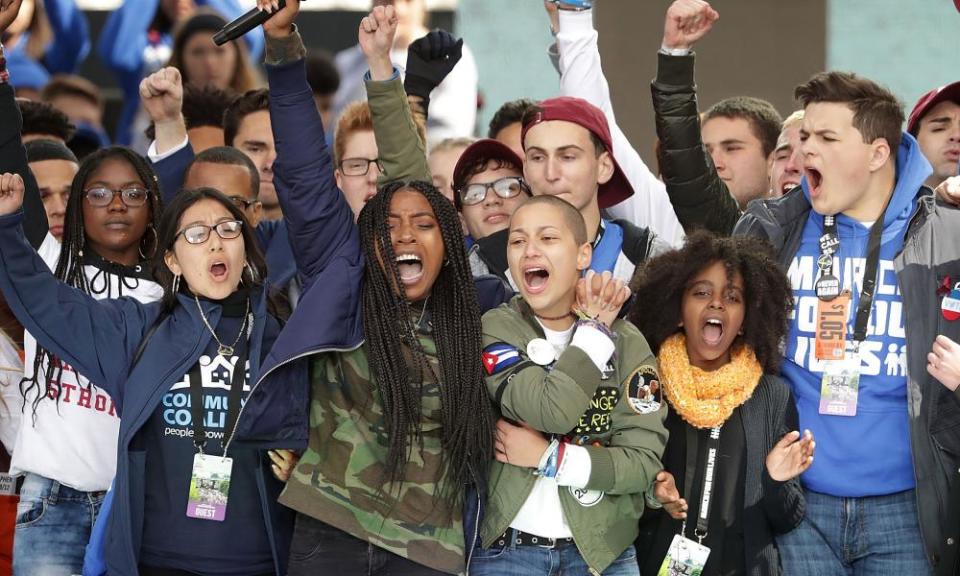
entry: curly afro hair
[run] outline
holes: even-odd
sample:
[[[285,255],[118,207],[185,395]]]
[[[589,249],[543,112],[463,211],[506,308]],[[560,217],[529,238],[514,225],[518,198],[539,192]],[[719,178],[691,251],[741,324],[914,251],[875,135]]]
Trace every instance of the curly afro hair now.
[[[780,345],[788,329],[788,318],[793,306],[793,294],[789,280],[776,261],[771,247],[766,241],[746,236],[718,237],[706,231],[696,231],[687,237],[682,248],[651,259],[635,274],[632,284],[636,296],[628,317],[642,332],[656,354],[666,339],[680,330],[678,326],[682,317],[682,300],[690,281],[700,272],[715,262],[723,262],[730,277],[738,271],[744,280],[745,315],[742,335],[734,342],[734,346],[745,344],[751,347],[765,372],[774,373],[778,371],[782,356]]]

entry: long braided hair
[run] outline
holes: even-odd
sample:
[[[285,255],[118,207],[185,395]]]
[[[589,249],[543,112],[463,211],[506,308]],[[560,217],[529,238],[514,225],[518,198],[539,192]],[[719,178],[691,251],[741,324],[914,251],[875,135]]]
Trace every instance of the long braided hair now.
[[[127,148],[116,146],[99,150],[85,158],[72,182],[67,203],[60,254],[54,274],[60,281],[91,295],[91,285],[85,273],[83,260],[86,241],[83,208],[84,193],[88,179],[105,161],[113,159],[124,161],[131,165],[148,190],[149,225],[140,240],[140,253],[145,261],[150,259],[157,247],[157,236],[162,208],[157,177],[146,160]],[[20,390],[25,399],[33,392],[38,392],[32,403],[34,418],[39,403],[48,397],[59,402],[61,392],[62,364],[56,356],[38,344],[34,359],[32,376],[23,378],[20,383]],[[119,287],[122,292],[123,281]]]
[[[388,183],[363,209],[359,218],[360,238],[367,263],[362,290],[364,331],[374,377],[380,393],[389,440],[384,476],[390,484],[401,479],[414,443],[422,443],[421,407],[422,379],[412,382],[403,350],[404,344],[408,345],[421,375],[431,369],[415,335],[417,327],[412,318],[411,306],[400,283],[388,222],[391,201],[397,191],[416,191],[427,199],[439,224],[446,259],[424,305],[433,322],[433,332],[440,368],[440,392],[442,407],[442,457],[439,496],[448,503],[460,498],[463,485],[486,477],[487,468],[493,457],[493,416],[482,373],[480,312],[475,287],[465,251],[460,221],[452,204],[431,183],[417,181]]]

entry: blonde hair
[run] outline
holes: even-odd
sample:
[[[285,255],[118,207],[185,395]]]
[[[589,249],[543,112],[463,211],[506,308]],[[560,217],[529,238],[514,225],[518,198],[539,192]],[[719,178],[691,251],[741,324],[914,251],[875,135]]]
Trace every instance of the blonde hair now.
[[[440,152],[444,152],[468,147],[473,144],[476,140],[475,138],[467,137],[456,137],[452,138],[447,138],[439,142],[430,149],[429,155]]]
[[[786,129],[802,121],[804,117],[804,110],[800,109],[802,110],[797,110],[792,113],[782,122],[781,129]]]
[[[355,102],[345,109],[337,121],[334,133],[334,160],[337,167],[342,160],[349,137],[358,132],[374,130],[372,115],[367,102]],[[424,124],[414,116],[413,120],[419,137],[423,143],[426,139],[426,132]]]

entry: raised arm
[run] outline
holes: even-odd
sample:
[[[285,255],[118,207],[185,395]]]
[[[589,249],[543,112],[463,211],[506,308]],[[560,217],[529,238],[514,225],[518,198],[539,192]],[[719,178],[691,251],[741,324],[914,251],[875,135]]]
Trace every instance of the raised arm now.
[[[44,7],[53,32],[53,40],[48,46],[43,59],[46,67],[51,74],[60,73],[74,73],[87,56],[90,50],[90,42],[88,24],[83,11],[79,9],[75,0],[44,0]]]
[[[368,101],[372,117],[379,158],[383,171],[379,178],[379,184],[395,180],[417,180],[430,181],[431,177],[426,157],[425,143],[421,139],[414,121],[401,78],[390,59],[390,53],[397,26],[397,20],[392,6],[375,7],[361,22],[358,33],[360,46],[367,60],[369,72],[365,78]],[[424,110],[428,102],[424,101]]]
[[[20,226],[23,215],[21,208],[24,186],[22,179],[16,174],[1,174],[0,179],[0,288],[9,306],[20,321],[42,346],[73,366],[113,396],[119,393],[119,387],[125,379],[131,356],[142,338],[144,326],[149,326],[156,312],[151,316],[147,307],[130,298],[100,301],[56,279],[46,264],[27,242]]]
[[[189,142],[185,121],[182,114],[183,100],[182,76],[179,70],[173,67],[166,67],[143,79],[139,86],[140,99],[154,125],[155,139],[148,148],[147,155],[154,167],[160,183],[160,188],[164,203],[170,203],[182,187],[186,170],[195,155]]]
[[[577,12],[559,9],[557,41],[561,76],[560,87],[562,95],[582,98],[600,108],[605,114],[610,128],[614,155],[634,189],[635,194],[623,202],[606,210],[609,216],[626,220],[640,227],[649,228],[671,245],[679,245],[683,241],[684,231],[671,204],[664,185],[651,171],[617,124],[611,100],[609,86],[602,69],[598,43],[598,34],[593,25],[592,10]]]
[[[304,278],[304,288],[336,259],[345,259],[348,266],[359,267],[362,261],[358,233],[351,211],[335,182],[332,157],[326,143],[321,119],[306,79],[305,58],[306,50],[293,22],[299,9],[299,0],[288,0],[287,6],[264,24],[267,41],[266,65],[270,92],[270,117],[278,157],[274,164],[274,180],[298,269]],[[263,0],[259,3],[262,9],[269,9],[269,3]]]
[[[0,45],[0,173],[19,174],[26,187],[23,205],[25,215],[23,226],[28,242],[35,248],[39,248],[48,233],[48,223],[45,211],[35,178],[30,170],[21,137],[22,119],[19,108],[16,102],[13,88],[8,79],[3,50]],[[20,4],[19,0],[0,8],[0,36],[16,17]]]
[[[682,0],[676,0],[667,11],[662,47],[658,57],[657,76],[651,86],[657,132],[661,147],[660,163],[662,176],[669,198],[680,221],[687,230],[701,226],[721,235],[729,235],[740,216],[739,206],[719,176],[702,142],[694,76],[694,55],[690,50],[693,44],[710,30],[717,15],[706,2]]]

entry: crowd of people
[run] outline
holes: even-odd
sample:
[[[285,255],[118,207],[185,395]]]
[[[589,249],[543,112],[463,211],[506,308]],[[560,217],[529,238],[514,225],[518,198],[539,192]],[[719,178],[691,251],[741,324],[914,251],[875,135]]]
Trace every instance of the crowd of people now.
[[[125,97],[116,135],[106,135],[100,90],[75,72],[91,48],[86,21],[72,0],[0,0],[0,434],[7,473],[0,475],[0,572],[21,575],[259,576],[324,574],[363,575],[954,575],[960,565],[960,82],[928,91],[908,114],[893,93],[868,78],[841,71],[820,72],[795,88],[798,109],[784,117],[768,102],[745,94],[698,108],[693,47],[718,24],[719,12],[705,0],[674,0],[667,10],[651,95],[658,139],[652,164],[645,161],[616,122],[589,0],[546,0],[560,93],[543,101],[515,99],[496,111],[485,138],[475,139],[478,78],[471,52],[460,37],[427,27],[423,0],[376,1],[358,26],[358,45],[335,56],[308,53],[296,24],[301,1],[256,0],[271,17],[240,41],[216,47],[212,35],[243,10],[235,0],[128,0],[108,17],[96,53],[115,73]]]

